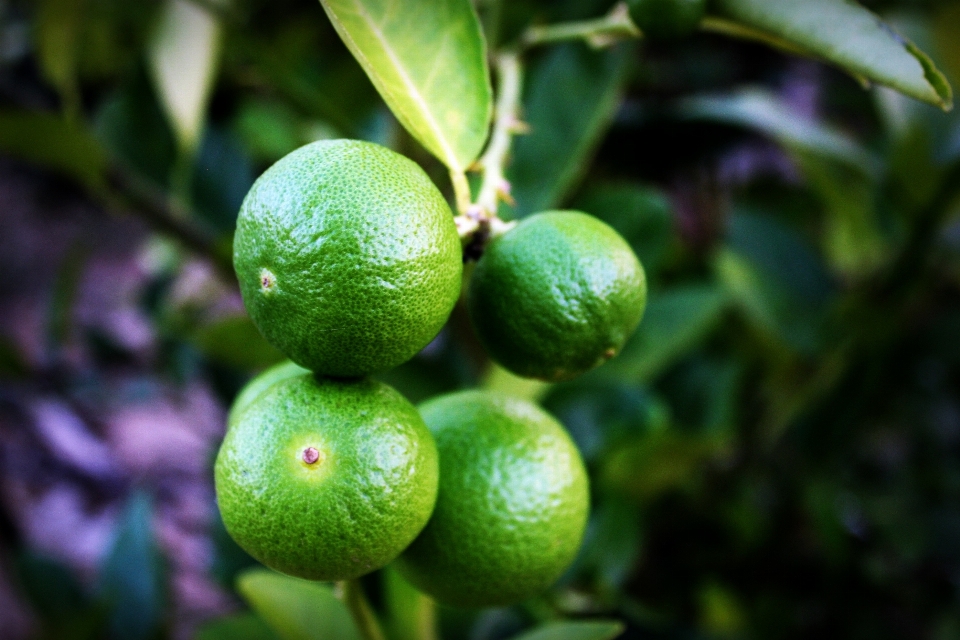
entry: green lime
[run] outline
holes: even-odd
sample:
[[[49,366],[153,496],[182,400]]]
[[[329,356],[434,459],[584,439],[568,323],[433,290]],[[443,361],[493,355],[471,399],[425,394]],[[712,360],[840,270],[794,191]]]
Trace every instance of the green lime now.
[[[688,35],[695,30],[704,16],[709,0],[628,0],[631,18],[644,34],[645,36],[656,39],[673,39]]]
[[[435,503],[438,479],[437,451],[433,439],[415,407],[389,386],[373,381],[333,381],[306,374],[276,380],[247,404],[230,426],[215,462],[215,476],[218,505],[227,531],[250,555],[275,570],[305,578],[319,580],[352,579],[387,565],[414,539],[427,522]]]
[[[387,370],[410,359],[440,331],[459,296],[462,268],[461,246],[450,207],[422,169],[412,161],[379,145],[360,141],[340,140],[311,143],[282,158],[257,180],[241,205],[234,242],[234,263],[247,311],[265,337],[296,363],[325,376],[350,377]]]
[[[249,381],[235,398],[228,416],[228,425],[233,423],[239,414],[258,397],[261,393],[280,380],[305,374],[307,370],[290,361],[285,361],[267,369]]]
[[[551,381],[570,379],[604,362],[618,353],[641,320],[646,303],[646,282],[643,269],[628,243],[612,228],[598,219],[583,213],[570,211],[549,211],[530,216],[488,246],[472,274],[468,298],[470,317],[480,339],[493,359],[517,375]]]
[[[435,510],[426,528],[398,560],[398,568],[412,584],[442,602],[459,606],[494,606],[519,602],[549,587],[573,560],[582,540],[589,509],[588,479],[579,452],[563,428],[547,413],[528,401],[490,392],[468,391],[443,396],[421,405],[421,413],[435,438],[440,458],[440,483]]]

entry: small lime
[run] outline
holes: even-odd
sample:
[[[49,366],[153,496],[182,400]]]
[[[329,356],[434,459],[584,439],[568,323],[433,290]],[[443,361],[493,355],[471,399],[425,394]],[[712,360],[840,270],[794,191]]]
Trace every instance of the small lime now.
[[[612,228],[595,217],[572,211],[551,211],[530,216],[488,246],[472,274],[468,298],[470,317],[480,339],[493,359],[517,375],[551,381],[570,379],[604,362],[618,353],[641,320],[646,303],[646,282],[643,269],[628,243]]]
[[[264,337],[296,363],[325,376],[350,377],[387,370],[410,359],[440,331],[459,296],[462,268],[460,242],[450,207],[422,169],[411,160],[376,144],[351,140],[313,142],[282,158],[257,180],[241,205],[234,242],[234,262],[246,308]]]
[[[588,479],[579,452],[563,428],[548,413],[527,401],[489,392],[469,391],[443,396],[421,405],[421,414],[435,437],[440,457],[440,483],[435,511],[426,528],[398,560],[398,568],[412,584],[442,602],[459,606],[483,606],[504,605],[524,600],[550,586],[575,557],[582,539],[589,509]]]
[[[435,503],[438,479],[437,453],[434,441],[415,407],[389,386],[369,380],[350,382],[325,380],[307,374],[279,379],[253,398],[236,417],[223,442],[214,467],[218,505],[227,530],[237,543],[261,563],[284,573],[315,580],[352,579],[387,565],[411,542],[426,524]]]

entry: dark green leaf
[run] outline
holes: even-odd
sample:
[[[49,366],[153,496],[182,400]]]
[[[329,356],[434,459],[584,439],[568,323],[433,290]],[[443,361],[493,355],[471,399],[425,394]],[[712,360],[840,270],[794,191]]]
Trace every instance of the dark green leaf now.
[[[625,627],[622,623],[615,621],[590,621],[588,622],[555,622],[547,623],[531,631],[515,636],[513,640],[611,640],[623,633]]]
[[[486,57],[486,48],[477,16],[469,0],[438,0],[434,2],[402,2],[398,0],[320,0],[329,18],[397,118],[418,141],[452,170],[461,173],[477,158],[486,139],[492,110],[492,94]]]
[[[666,290],[664,293],[651,295],[644,318],[636,334],[629,340],[622,353],[598,371],[605,375],[621,376],[628,379],[643,381],[652,379],[668,366],[700,344],[717,325],[727,304],[727,298],[723,291],[717,287],[704,285],[689,285]]]
[[[50,113],[17,111],[0,111],[0,151],[27,162],[55,171],[73,179],[92,190],[98,191],[103,187],[106,159],[102,149],[96,140],[82,124]]]
[[[237,578],[237,589],[248,603],[282,640],[359,640],[358,632],[349,613],[343,604],[337,599],[329,586],[283,575],[264,569],[250,569]]]
[[[717,0],[710,6],[714,14],[795,46],[799,51],[828,61],[863,79],[893,88],[915,98],[949,110],[952,105],[952,91],[946,79],[929,58],[912,43],[898,35],[870,11],[849,0]]]
[[[684,117],[710,120],[741,126],[762,132],[775,140],[789,150],[800,151],[846,164],[865,172],[875,172],[878,162],[855,139],[823,122],[798,115],[781,99],[766,91],[757,89],[750,89],[726,95],[699,96],[687,99],[679,105],[679,113]]]
[[[280,640],[277,636],[264,621],[254,614],[246,613],[222,618],[202,626],[194,636],[194,640]]]
[[[133,494],[122,514],[118,524],[117,536],[101,570],[100,579],[100,592],[110,609],[110,637],[119,640],[137,640],[151,638],[159,629],[163,616],[165,604],[164,584],[165,578],[160,553],[155,540],[152,525],[152,507],[150,497],[139,491]]]
[[[36,25],[38,58],[45,77],[56,87],[67,111],[75,113],[79,106],[79,92],[77,82],[78,56],[86,3],[82,0],[43,0],[39,5]]]
[[[238,315],[224,318],[197,330],[192,339],[200,350],[207,356],[219,363],[243,370],[261,369],[284,360],[284,355],[264,339],[247,315]]]
[[[625,44],[602,52],[592,51],[581,45],[569,44],[556,47],[530,72],[524,100],[524,116],[530,127],[530,133],[517,138],[512,162],[508,168],[507,176],[511,183],[518,217],[560,205],[588,166],[588,159],[613,118],[621,95],[634,48]]]

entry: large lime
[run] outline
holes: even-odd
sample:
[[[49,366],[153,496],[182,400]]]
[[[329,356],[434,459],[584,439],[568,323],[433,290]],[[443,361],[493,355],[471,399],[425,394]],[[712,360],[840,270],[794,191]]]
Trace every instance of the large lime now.
[[[253,398],[233,421],[216,459],[215,475],[218,504],[226,529],[242,548],[269,567],[288,574],[316,580],[350,579],[378,569],[394,559],[421,532],[435,504],[438,478],[437,452],[433,439],[415,407],[387,385],[369,380],[350,382],[318,379],[311,374],[281,378]]]
[[[646,303],[646,282],[643,269],[628,243],[614,230],[602,221],[583,213],[570,211],[550,211],[531,216],[488,246],[472,274],[468,302],[470,317],[481,341],[495,360],[517,375],[554,381],[572,378],[602,363],[618,353],[641,320]]]
[[[241,206],[234,243],[234,262],[245,305],[257,326],[268,340],[298,364],[324,375],[347,377],[387,370],[409,359],[440,331],[459,295],[462,269],[461,245],[450,209],[438,190],[416,163],[379,145],[350,140],[316,142],[292,152],[267,170],[255,183]]]
[[[548,587],[572,561],[581,543],[589,508],[588,480],[580,455],[566,432],[549,414],[527,401],[489,392],[467,391],[441,397],[421,405],[421,412],[435,438],[440,456],[440,484],[435,511],[424,531],[399,559],[398,567],[411,583],[440,601],[459,606],[505,605],[525,599]]]

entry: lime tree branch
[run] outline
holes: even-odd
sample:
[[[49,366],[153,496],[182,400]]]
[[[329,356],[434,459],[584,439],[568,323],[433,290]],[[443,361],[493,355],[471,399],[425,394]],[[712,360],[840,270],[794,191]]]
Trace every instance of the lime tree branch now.
[[[584,40],[590,45],[597,48],[608,46],[620,40],[640,37],[642,33],[631,20],[626,2],[618,2],[605,16],[596,19],[530,27],[521,38],[521,45],[528,48],[540,45],[572,40]]]
[[[517,53],[512,51],[497,55],[496,64],[498,79],[498,90],[493,131],[487,148],[479,162],[483,172],[483,179],[477,201],[469,206],[466,212],[456,219],[461,238],[470,238],[483,227],[494,233],[502,232],[507,225],[496,216],[500,200],[509,198],[510,187],[504,173],[504,168],[508,158],[513,136],[526,130],[519,117],[523,75],[522,65]]]
[[[336,592],[338,597],[346,606],[354,620],[362,640],[386,640],[378,621],[364,593],[359,580],[355,579],[338,582]]]

